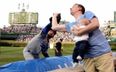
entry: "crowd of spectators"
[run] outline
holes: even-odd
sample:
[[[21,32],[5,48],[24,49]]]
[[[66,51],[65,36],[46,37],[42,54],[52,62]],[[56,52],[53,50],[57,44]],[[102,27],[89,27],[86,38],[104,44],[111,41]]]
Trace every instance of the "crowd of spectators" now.
[[[4,34],[9,34],[7,35],[11,34],[15,35],[16,34],[20,34],[18,35],[16,40],[19,41],[28,41],[32,39],[37,33],[39,33],[41,28],[39,28],[35,25],[31,24],[15,24],[17,25],[13,25],[6,27],[5,25],[2,30],[1,28],[1,33]]]
[[[62,32],[57,32],[57,33],[54,37],[54,38],[50,40],[54,42],[57,41],[58,38],[63,38],[63,42],[73,42],[74,35],[70,34],[72,33]]]
[[[29,34],[31,35],[20,35],[17,37],[17,41],[23,41],[21,42],[26,41],[27,42],[32,39],[35,35],[33,34]]]
[[[37,33],[39,31],[36,25],[28,24],[15,24],[17,25],[12,25],[8,27],[6,27],[4,26],[2,30],[2,32],[7,33]]]
[[[40,32],[41,32],[42,28],[39,28],[35,25],[27,24],[23,25],[25,24],[20,25],[22,24],[18,25],[12,25],[8,27],[6,27],[4,26],[2,30],[1,28],[2,33],[12,33],[16,34],[14,33],[19,34],[16,40],[19,41],[26,41],[26,42],[30,40],[37,34]],[[72,38],[73,40],[73,35],[69,34],[71,33],[63,32],[57,32],[57,33],[53,39],[50,40],[53,42],[55,42],[57,39],[62,37],[63,38],[63,42],[72,42],[73,41]]]

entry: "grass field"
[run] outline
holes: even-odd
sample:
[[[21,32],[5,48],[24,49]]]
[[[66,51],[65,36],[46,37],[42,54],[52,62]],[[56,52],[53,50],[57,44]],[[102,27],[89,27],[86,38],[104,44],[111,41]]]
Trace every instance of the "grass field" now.
[[[0,66],[4,64],[5,64],[16,61],[23,60],[24,60],[23,55],[23,53],[22,52],[24,47],[6,47],[2,46],[1,48],[0,46]],[[63,55],[70,55],[71,54],[73,49],[73,45],[69,45],[69,46],[64,45],[65,47],[65,49],[63,49]],[[54,49],[49,49],[48,51],[50,56],[54,56]],[[41,53],[40,57],[43,57]],[[63,48],[64,48],[64,47],[63,46]]]
[[[4,64],[6,64],[12,62],[19,61],[20,60],[24,60],[23,55],[23,53],[22,52],[24,47],[7,47],[4,46],[0,47],[0,66]],[[63,53],[64,57],[66,55],[71,55],[72,54],[74,45],[72,44],[70,44],[66,45],[68,44],[63,44]],[[50,56],[54,56],[54,49],[49,49],[48,51]],[[116,51],[116,46],[114,47],[113,45],[113,51]],[[41,53],[40,57],[43,57]]]

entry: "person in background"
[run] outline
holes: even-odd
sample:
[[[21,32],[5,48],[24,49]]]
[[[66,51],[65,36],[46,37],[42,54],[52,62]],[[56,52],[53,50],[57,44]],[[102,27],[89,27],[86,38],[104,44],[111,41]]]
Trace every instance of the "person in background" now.
[[[62,50],[63,52],[62,45],[63,38],[60,38],[55,44],[55,56],[62,56]]]

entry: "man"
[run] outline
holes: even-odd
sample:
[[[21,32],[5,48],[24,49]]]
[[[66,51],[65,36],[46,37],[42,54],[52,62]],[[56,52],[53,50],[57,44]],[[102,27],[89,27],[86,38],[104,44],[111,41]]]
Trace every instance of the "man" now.
[[[97,72],[95,71],[102,72],[114,72],[113,57],[112,59],[111,49],[108,42],[104,36],[103,36],[101,31],[99,29],[99,23],[97,18],[92,12],[88,11],[84,13],[85,18],[86,18],[91,21],[90,22],[85,28],[81,28],[75,27],[75,31],[73,33],[76,35],[80,36],[84,34],[89,33],[89,38],[88,40],[90,45],[89,48],[88,52],[84,55],[84,66],[85,72]],[[56,12],[53,16],[52,27],[52,29],[62,31],[66,31],[67,27],[65,26],[69,24],[63,25],[61,25],[56,22],[56,18],[57,14]],[[74,4],[72,8],[71,9],[71,15],[75,17],[76,20],[78,16],[78,14],[81,10],[80,8],[79,10],[78,4]],[[74,23],[69,23],[70,25]]]
[[[72,28],[78,26],[81,28],[84,28],[88,23],[89,25],[89,20],[85,19],[83,13],[84,15],[85,10],[84,6],[80,5],[79,4],[77,10],[73,11],[73,12],[77,11],[76,18],[75,17],[76,21],[76,22],[69,24],[65,25],[65,28],[63,28],[67,30],[65,31],[72,33],[74,36],[73,40],[75,41],[75,45],[72,56],[73,60],[73,67],[75,67],[79,62],[79,61],[83,59],[84,57],[85,52],[88,50],[88,37],[89,37],[87,33],[80,36],[75,35],[74,31],[75,33],[75,29]],[[73,8],[71,9],[73,9],[77,6],[73,6]],[[72,14],[73,16],[73,13]]]
[[[54,36],[56,33],[56,31],[51,29],[52,23],[51,25],[52,20],[52,16],[49,20],[50,20],[50,23],[44,28],[43,29],[41,32],[34,37],[33,37],[31,41],[29,41],[29,42],[25,48],[24,47],[23,53],[25,60],[35,59],[39,58],[39,55],[41,51],[44,57],[49,57],[48,53],[47,53],[49,46],[49,40],[54,37]],[[57,22],[59,23],[61,18],[59,14],[57,17]]]

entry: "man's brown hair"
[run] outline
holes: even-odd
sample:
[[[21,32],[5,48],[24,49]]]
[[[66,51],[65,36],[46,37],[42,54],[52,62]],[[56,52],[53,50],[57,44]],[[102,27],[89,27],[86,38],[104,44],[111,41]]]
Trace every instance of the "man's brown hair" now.
[[[78,3],[74,4],[77,5],[80,9],[80,10],[82,13],[83,15],[85,12],[85,7],[81,4],[76,4]]]

